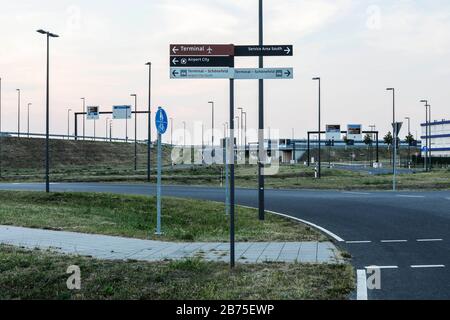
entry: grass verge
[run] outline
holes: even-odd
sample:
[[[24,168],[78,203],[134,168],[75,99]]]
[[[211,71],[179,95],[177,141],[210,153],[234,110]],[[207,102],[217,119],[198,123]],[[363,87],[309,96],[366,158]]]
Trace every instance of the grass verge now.
[[[124,300],[146,299],[159,300],[171,299],[182,300],[201,300],[205,299],[222,300],[248,299],[255,300],[283,300],[302,299],[327,300],[346,299],[354,289],[354,274],[351,266],[346,265],[264,264],[252,265],[239,265],[234,271],[230,271],[228,265],[221,263],[204,262],[199,260],[189,260],[174,262],[159,262],[159,263],[103,261],[80,257],[58,255],[48,252],[26,251],[0,245],[0,299],[33,299]],[[69,276],[66,271],[70,265],[79,265],[81,272],[81,291],[71,291],[67,289],[66,282]]]
[[[174,241],[228,241],[229,235],[229,221],[223,204],[204,201],[169,198],[162,198],[163,214],[162,219],[164,235],[160,237],[154,236],[154,229],[156,225],[156,199],[151,197],[88,193],[55,193],[47,194],[39,192],[20,192],[0,191],[0,225],[9,225],[25,227],[129,237],[134,238]],[[236,216],[236,241],[327,241],[327,237],[306,225],[284,218],[268,214],[266,221],[262,222],[257,219],[258,214],[256,210],[252,209],[237,207]]]

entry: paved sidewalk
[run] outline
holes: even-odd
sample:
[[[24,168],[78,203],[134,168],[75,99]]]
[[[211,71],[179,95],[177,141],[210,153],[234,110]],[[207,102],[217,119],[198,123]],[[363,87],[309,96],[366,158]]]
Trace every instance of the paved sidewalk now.
[[[117,237],[45,230],[6,226],[0,226],[0,244],[14,245],[31,249],[40,248],[68,254],[74,254],[108,260],[137,260],[142,261],[179,260],[192,257],[201,257],[209,261],[229,261],[229,243],[176,243],[134,239]],[[343,261],[338,255],[338,249],[330,242],[250,242],[236,244],[236,258],[239,263],[280,262],[323,263],[339,263]]]

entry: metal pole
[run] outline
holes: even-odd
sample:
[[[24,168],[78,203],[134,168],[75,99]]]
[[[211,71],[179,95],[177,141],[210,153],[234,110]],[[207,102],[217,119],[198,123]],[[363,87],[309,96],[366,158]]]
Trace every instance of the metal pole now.
[[[230,209],[229,207],[230,215],[230,267],[233,269],[235,266],[235,153],[234,130],[234,79],[230,79],[230,145],[229,149],[230,169]],[[262,0],[259,1],[262,2]]]
[[[46,192],[49,193],[50,191],[49,170],[49,40],[50,36],[47,32],[47,73],[46,94],[46,162]]]
[[[307,162],[307,166],[310,167],[310,132],[308,132],[307,137],[307,158],[308,156]]]
[[[393,88],[388,88],[387,91],[392,91],[393,95],[393,146],[394,144],[393,151],[394,155],[393,156],[393,190],[395,193],[396,189],[396,170],[397,150],[397,137],[398,133],[397,130],[397,126],[395,116],[395,89]]]
[[[429,146],[428,150],[429,158],[429,171],[431,172],[433,167],[432,150],[432,137],[431,139],[432,133],[432,119],[431,106],[432,105],[428,104],[428,110],[429,114],[428,118],[429,120]]]
[[[31,137],[30,136],[30,105],[33,105],[30,103],[28,103],[27,108],[27,138]]]
[[[83,140],[85,140],[85,129],[86,113],[86,109],[85,98],[81,98],[81,99],[83,102],[83,114],[84,112],[83,117]]]
[[[109,134],[110,142],[112,142],[112,122],[114,121],[110,120],[109,124],[109,128],[110,132]]]
[[[260,79],[259,82],[259,105],[258,112],[259,114],[258,119],[259,123],[258,146],[258,182],[259,186],[258,190],[259,206],[259,220],[265,220],[265,190],[264,181],[265,183],[264,174],[265,151],[264,148],[264,80]],[[262,46],[264,42],[263,39],[264,34],[263,31],[263,0],[259,0],[259,45]],[[264,60],[263,56],[259,56],[259,68],[264,68]],[[234,144],[234,140],[233,138],[232,144]],[[234,175],[234,171],[232,174]]]
[[[68,110],[67,125],[67,135],[69,141],[70,139],[70,112],[73,110],[69,109]]]
[[[20,89],[16,89],[16,90],[18,93],[18,137],[20,137],[20,109],[21,97],[20,99],[21,95],[21,91]]]
[[[77,121],[78,117],[78,113],[75,112],[74,115],[74,129],[75,141],[79,140],[78,139],[78,125]]]
[[[2,147],[1,149],[2,145],[2,79],[0,76],[0,179],[2,176],[2,161],[1,163]]]
[[[134,170],[137,171],[137,114],[138,116],[137,109],[137,94],[132,94],[129,96],[134,97],[135,104],[134,102],[134,107],[135,113],[134,111],[135,116],[134,141]]]
[[[319,84],[318,93],[318,177],[319,180],[321,177],[321,79],[320,77],[316,77],[312,80],[317,80]]]
[[[156,235],[162,235],[161,228],[161,184],[162,180],[161,175],[162,159],[161,152],[162,154],[161,141],[161,135],[162,134],[158,133],[158,143],[157,168],[157,228]]]
[[[148,93],[148,134],[147,155],[147,181],[150,182],[151,180],[151,79],[152,71],[151,66],[152,66],[151,62],[149,62],[145,64],[149,66],[149,72]]]

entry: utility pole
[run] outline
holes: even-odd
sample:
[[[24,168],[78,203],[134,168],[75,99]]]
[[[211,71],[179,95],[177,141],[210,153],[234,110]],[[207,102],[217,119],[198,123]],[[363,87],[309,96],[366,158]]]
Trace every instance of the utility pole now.
[[[49,47],[50,37],[56,38],[60,36],[51,33],[49,32],[41,29],[36,32],[46,35],[47,41],[47,70],[46,93],[46,162],[45,160],[46,166],[46,192],[49,193],[50,191],[49,168],[49,63],[50,65],[49,58]]]
[[[428,159],[429,155],[429,147],[430,149],[429,142],[429,138],[430,134],[429,131],[430,127],[429,124],[429,120],[428,115],[429,117],[429,112],[428,108],[429,108],[428,100],[421,100],[420,102],[425,104],[426,121],[425,126],[425,145],[426,149],[424,153],[425,153],[424,160],[424,167],[426,172],[429,171]]]

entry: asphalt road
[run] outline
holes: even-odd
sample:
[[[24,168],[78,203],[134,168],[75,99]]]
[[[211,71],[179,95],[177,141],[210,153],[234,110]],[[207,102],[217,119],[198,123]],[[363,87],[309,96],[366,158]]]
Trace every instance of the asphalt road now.
[[[369,266],[377,266],[381,268],[381,289],[369,290],[368,295],[369,299],[450,299],[450,235],[450,191],[430,192],[355,192],[292,190],[266,190],[266,209],[309,221],[328,230],[337,236],[337,245],[352,255],[352,262],[356,269],[363,269]],[[84,183],[63,184],[51,185],[52,191],[97,192],[105,192],[128,194],[155,195],[156,190],[155,186],[147,185]],[[163,186],[163,194],[169,196],[217,201],[224,201],[224,190],[219,188],[180,186]],[[257,207],[257,190],[236,189],[236,200],[239,205]],[[43,184],[0,184],[0,190],[44,190]]]

